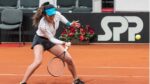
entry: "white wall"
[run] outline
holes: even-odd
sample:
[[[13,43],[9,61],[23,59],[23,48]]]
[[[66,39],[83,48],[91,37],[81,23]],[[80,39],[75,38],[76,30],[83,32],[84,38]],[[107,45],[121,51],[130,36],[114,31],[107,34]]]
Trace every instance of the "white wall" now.
[[[57,0],[39,0],[39,8],[43,3],[48,2],[51,4],[53,4],[56,8],[57,6]]]
[[[92,4],[93,8],[92,6],[93,13],[96,13],[101,12],[102,4],[102,0],[92,0],[93,2],[92,1],[93,6]]]
[[[149,0],[115,0],[115,9],[116,13],[118,11],[126,11],[133,12],[131,11],[136,12],[148,12],[149,10]]]

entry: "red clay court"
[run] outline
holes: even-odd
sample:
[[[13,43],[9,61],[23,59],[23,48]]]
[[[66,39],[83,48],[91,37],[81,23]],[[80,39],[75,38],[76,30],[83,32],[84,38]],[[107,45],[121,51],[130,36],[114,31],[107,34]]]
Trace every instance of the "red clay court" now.
[[[69,51],[71,54],[75,62],[78,74],[79,74],[80,78],[86,82],[86,84],[148,84],[149,82],[149,44],[92,44],[90,45],[72,45]],[[0,84],[19,84],[19,83],[23,76],[26,69],[33,59],[33,52],[30,48],[31,44],[26,44],[25,46],[21,47],[16,46],[12,45],[7,45],[1,44],[0,47]],[[71,75],[67,69],[66,68],[64,76],[60,77],[53,77],[49,75],[47,71],[46,66],[48,62],[53,56],[53,55],[46,52],[44,55],[43,62],[42,64],[37,70],[31,77],[28,82],[28,84],[71,84],[72,80],[72,79]]]

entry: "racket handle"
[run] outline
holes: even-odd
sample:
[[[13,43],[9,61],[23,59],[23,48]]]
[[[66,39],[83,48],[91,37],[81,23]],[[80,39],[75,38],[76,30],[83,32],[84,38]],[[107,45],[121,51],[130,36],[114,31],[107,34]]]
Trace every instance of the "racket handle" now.
[[[64,50],[66,52],[67,51],[69,47],[67,45]]]
[[[64,51],[66,52],[68,49],[70,45],[71,47],[71,42],[67,42],[65,45],[65,47]]]
[[[66,52],[68,50],[69,46],[66,45],[64,51]]]

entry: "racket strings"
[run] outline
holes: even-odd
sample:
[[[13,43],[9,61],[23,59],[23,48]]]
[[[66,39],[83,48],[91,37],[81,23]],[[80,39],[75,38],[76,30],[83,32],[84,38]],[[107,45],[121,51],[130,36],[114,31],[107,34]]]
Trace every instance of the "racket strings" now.
[[[56,57],[60,58],[64,63],[65,57],[66,52],[65,51]]]
[[[50,74],[54,76],[58,76],[63,75],[65,65],[63,61],[62,60],[58,58],[54,58],[49,64],[48,66],[48,70]]]
[[[49,74],[50,74],[55,77],[57,77],[63,75],[64,71],[65,63],[64,59],[65,61],[65,56],[66,52],[65,51],[59,55],[51,60],[48,64],[48,67],[47,67]]]

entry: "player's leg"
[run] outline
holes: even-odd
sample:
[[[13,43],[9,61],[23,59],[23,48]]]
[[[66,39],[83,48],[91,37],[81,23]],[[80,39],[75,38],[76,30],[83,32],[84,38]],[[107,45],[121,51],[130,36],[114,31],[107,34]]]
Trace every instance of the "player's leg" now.
[[[34,49],[34,60],[32,64],[28,66],[28,67],[23,78],[21,82],[22,84],[26,82],[35,70],[38,68],[42,61],[42,59],[43,55],[42,57],[44,50],[42,45],[38,44],[39,45],[34,46],[33,51]]]
[[[74,79],[77,78],[77,75],[74,63],[72,59],[72,58],[68,52],[66,52],[65,59],[64,61],[66,62],[70,71],[73,76]],[[49,51],[56,56],[60,55],[60,53],[61,55],[64,50],[64,47],[61,45],[56,45],[49,50]],[[63,56],[64,55],[60,56],[63,57]]]
[[[70,54],[67,52],[65,53],[65,57],[64,61],[67,63],[69,71],[70,71],[75,81],[78,80],[79,80],[77,74],[76,70],[75,65]],[[49,50],[51,53],[52,53],[56,56],[58,56],[64,52],[64,47],[61,45],[56,45]],[[81,82],[83,81],[78,81],[78,83],[80,82]],[[79,84],[83,84],[85,83],[81,83]],[[77,83],[74,83],[74,84],[78,84]],[[60,56],[63,57],[63,55]]]

